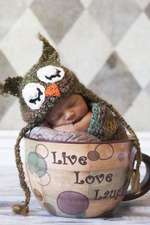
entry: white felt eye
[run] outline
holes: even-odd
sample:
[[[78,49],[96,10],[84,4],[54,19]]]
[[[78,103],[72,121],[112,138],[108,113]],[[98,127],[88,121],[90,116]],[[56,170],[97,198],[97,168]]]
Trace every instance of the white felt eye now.
[[[65,73],[63,69],[60,67],[58,67],[50,65],[48,66],[47,66],[40,68],[37,72],[37,77],[42,81],[46,83],[54,83],[61,80],[64,76],[64,72]]]
[[[45,99],[45,88],[41,85],[38,83],[30,83],[28,84],[24,87],[22,91],[22,95],[24,99],[24,100],[29,107],[34,110],[39,109],[44,101]]]

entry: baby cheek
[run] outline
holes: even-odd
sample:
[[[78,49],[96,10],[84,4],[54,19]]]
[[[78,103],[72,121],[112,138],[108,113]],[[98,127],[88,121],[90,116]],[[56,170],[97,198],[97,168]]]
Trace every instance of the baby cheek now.
[[[56,125],[55,124],[58,119],[58,115],[56,113],[50,112],[46,115],[45,120],[50,126]]]
[[[58,126],[66,122],[65,118],[65,114],[63,112],[62,114],[57,116],[57,118],[56,116],[54,120],[53,118],[53,122],[52,125],[54,126]]]
[[[89,111],[88,107],[85,103],[80,105],[77,107],[76,113],[83,116]]]

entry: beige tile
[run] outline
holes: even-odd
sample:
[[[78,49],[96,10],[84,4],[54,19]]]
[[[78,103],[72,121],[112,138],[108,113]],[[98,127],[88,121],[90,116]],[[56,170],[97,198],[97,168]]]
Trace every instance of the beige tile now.
[[[7,113],[7,112],[11,106],[14,102],[16,98],[12,96],[5,97],[1,96],[0,97],[0,123],[1,125],[1,121],[3,118]]]
[[[138,15],[140,14],[141,10],[137,3],[133,0],[116,0],[118,1],[110,0],[93,0],[89,8],[89,11],[99,25],[115,46],[118,43],[128,30],[132,24],[136,21]]]
[[[46,32],[43,28],[38,20],[29,8],[24,14],[17,22],[13,27],[9,33],[8,33],[0,44],[0,47],[17,72],[21,75],[25,74],[30,68],[33,64],[37,62],[38,59],[41,54],[42,49],[42,45],[40,41],[38,40],[37,35],[40,31],[43,35],[48,36]]]
[[[65,64],[72,68],[75,71],[82,82],[87,85],[93,79],[95,75],[98,71],[103,65],[105,61],[111,52],[112,51],[112,47],[106,36],[102,33],[98,26],[88,13],[88,12],[85,11],[62,41],[59,46],[60,51],[64,59]]]
[[[1,50],[0,52],[0,82],[4,82],[5,79],[9,77],[17,76],[16,72],[15,71],[5,56]],[[14,97],[10,96],[6,97],[0,96],[0,121],[5,114],[9,108],[13,103],[15,99]]]
[[[2,51],[0,51],[0,81],[4,81],[6,78],[10,77],[17,76],[17,73],[16,72],[6,57]]]
[[[26,8],[27,7],[26,0],[9,0],[3,1],[1,0],[0,3],[0,38],[1,40],[4,36],[12,27],[21,15],[22,15]]]
[[[150,2],[150,0],[136,0],[136,1],[142,9],[145,9],[146,7]]]
[[[109,58],[103,68],[98,72],[96,76],[90,84],[89,87],[91,89],[101,97],[108,101],[108,102],[112,104],[117,108],[121,114],[125,113],[137,96],[141,90],[140,86],[139,85],[126,66],[120,59],[116,53],[113,53]]]
[[[150,35],[150,22],[147,17],[143,14],[137,19],[137,20],[117,48],[117,52],[118,52],[120,56],[127,65],[129,69],[132,73],[138,82],[139,82],[140,86],[144,88],[148,83],[150,80],[150,65],[149,61],[150,57],[150,41],[149,43]]]
[[[55,42],[59,42],[64,36],[78,18],[82,12],[83,8],[83,6],[79,0],[74,1],[74,0],[65,1],[59,0],[54,0],[56,1],[50,0],[46,0],[48,1],[42,0],[38,0],[34,1],[31,7],[31,8],[46,30],[53,39]]]
[[[150,98],[144,90],[143,92],[141,92],[135,101],[132,105],[132,106],[127,112],[125,115],[125,117],[126,119],[133,128],[138,131],[143,131],[141,130],[149,131],[150,129]]]
[[[85,8],[86,8],[90,5],[93,0],[81,0],[81,1]]]
[[[0,130],[19,130],[25,126],[25,124],[22,119],[20,111],[20,109],[19,104],[17,99],[11,106],[0,121]]]
[[[145,89],[146,93],[150,96],[150,82],[149,82]]]

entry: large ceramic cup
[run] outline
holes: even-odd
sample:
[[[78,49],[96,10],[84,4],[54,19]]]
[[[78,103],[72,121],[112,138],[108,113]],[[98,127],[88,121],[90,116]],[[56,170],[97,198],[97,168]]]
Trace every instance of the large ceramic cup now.
[[[101,216],[112,210],[123,200],[130,200],[138,197],[147,192],[150,188],[150,157],[143,155],[143,160],[146,164],[147,172],[144,180],[142,184],[142,192],[134,194],[130,193],[126,193],[129,185],[130,175],[134,165],[134,160],[136,152],[135,148],[133,148],[132,140],[121,141],[117,142],[113,141],[99,144],[83,143],[56,143],[33,140],[27,138],[25,139],[26,157],[26,163],[27,175],[33,192],[42,205],[52,214],[65,217],[84,218]]]

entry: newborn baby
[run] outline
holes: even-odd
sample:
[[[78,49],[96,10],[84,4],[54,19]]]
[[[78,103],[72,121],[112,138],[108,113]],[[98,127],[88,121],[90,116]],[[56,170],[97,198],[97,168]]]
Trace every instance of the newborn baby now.
[[[140,184],[139,169],[141,158],[141,150],[139,141],[133,129],[127,123],[117,110],[109,103],[98,96],[92,91],[84,86],[79,80],[75,73],[62,64],[58,53],[45,37],[38,35],[43,44],[43,49],[41,57],[37,61],[24,76],[8,77],[4,82],[0,82],[0,95],[12,95],[18,98],[23,119],[28,124],[20,130],[15,146],[15,154],[17,167],[21,186],[25,193],[25,200],[23,204],[14,207],[14,212],[20,214],[26,215],[29,210],[28,206],[30,199],[30,190],[26,182],[20,154],[20,143],[23,137],[28,133],[29,137],[39,137],[46,140],[47,136],[49,140],[56,140],[55,137],[65,137],[65,141],[80,140],[89,142],[89,138],[98,141],[105,141],[113,139],[127,139],[126,130],[132,137],[134,146],[137,150],[136,159],[136,164],[132,176],[132,184],[135,184],[132,189],[135,193],[139,191]],[[46,129],[47,135],[45,138],[44,136],[44,132]]]
[[[44,124],[49,127],[54,129],[66,131],[87,131],[89,126],[92,115],[92,112],[90,112],[88,107],[86,103],[81,95],[72,95],[68,97],[65,97],[61,100],[47,113]]]
[[[55,141],[70,141],[68,142],[77,141],[87,141],[96,142],[108,139],[123,139],[128,138],[125,129],[121,126],[119,124],[118,120],[114,116],[112,112],[106,107],[99,103],[95,103],[90,106],[88,106],[86,102],[82,96],[77,94],[72,94],[74,95],[64,97],[64,98],[57,102],[57,104],[51,109],[47,113],[44,121],[41,125],[43,126],[39,128],[34,128],[30,133],[30,138],[38,138],[46,140]],[[53,133],[52,131],[53,128]]]

